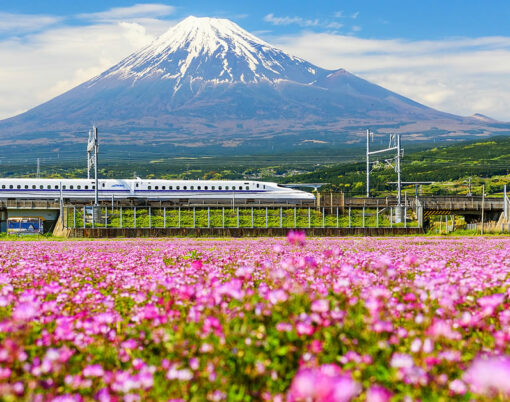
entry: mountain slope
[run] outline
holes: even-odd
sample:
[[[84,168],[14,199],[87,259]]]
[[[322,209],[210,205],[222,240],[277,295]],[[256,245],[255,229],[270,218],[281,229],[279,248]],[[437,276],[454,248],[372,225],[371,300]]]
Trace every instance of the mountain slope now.
[[[412,132],[415,139],[425,139],[435,135],[458,135],[487,134],[491,122],[451,115],[434,110],[362,79],[342,69],[333,71],[323,69],[275,48],[247,32],[231,21],[223,19],[188,17],[147,46],[91,80],[23,114],[0,122],[0,144],[29,144],[35,141],[63,146],[75,144],[78,136],[67,132],[86,130],[92,122],[110,133],[101,140],[109,144],[169,147],[191,147],[204,149],[238,146],[246,150],[262,146],[299,146],[309,139],[329,142],[356,141],[363,127]]]

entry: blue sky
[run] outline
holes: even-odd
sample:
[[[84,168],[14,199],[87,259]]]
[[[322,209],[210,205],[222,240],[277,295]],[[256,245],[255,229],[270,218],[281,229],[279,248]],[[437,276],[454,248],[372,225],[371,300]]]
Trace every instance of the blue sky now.
[[[294,0],[260,1],[160,1],[156,3],[176,7],[171,17],[180,19],[189,15],[225,17],[243,23],[244,28],[251,31],[271,30],[275,33],[289,33],[297,31],[305,26],[312,31],[328,30],[328,23],[336,22],[343,25],[338,32],[349,33],[353,26],[362,27],[357,36],[365,38],[376,38],[437,39],[462,36],[472,37],[510,35],[510,2],[506,0],[419,0],[298,1]],[[81,14],[101,12],[113,8],[129,7],[138,4],[155,4],[155,1],[95,0],[86,1],[52,0],[18,1],[3,0],[0,6],[0,10],[7,13],[18,14],[54,15],[67,18],[67,24],[85,24],[83,20],[75,17]],[[279,25],[275,25],[263,18],[271,14],[278,18],[288,18],[288,23],[283,22]],[[316,25],[305,25],[306,21],[313,22],[318,21]]]
[[[498,0],[438,0],[278,1],[161,1],[91,0],[87,1],[51,0],[17,1],[1,0],[0,8],[0,118],[12,116],[51,98],[94,76],[147,43],[188,15],[222,17],[232,19],[242,27],[283,49],[323,67],[333,69],[342,67],[362,77],[420,102],[447,112],[468,115],[478,112],[503,120],[510,120],[510,1]]]

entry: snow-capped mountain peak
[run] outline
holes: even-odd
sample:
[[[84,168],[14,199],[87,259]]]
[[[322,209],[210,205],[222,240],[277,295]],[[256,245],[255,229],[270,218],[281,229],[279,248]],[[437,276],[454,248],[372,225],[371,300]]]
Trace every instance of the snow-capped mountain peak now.
[[[199,80],[206,82],[220,83],[251,82],[286,80],[307,83],[314,81],[319,68],[301,59],[291,56],[267,43],[246,31],[230,20],[214,18],[199,18],[190,16],[171,28],[149,45],[128,57],[95,79],[92,85],[105,78],[130,79],[134,82],[147,79],[166,79],[175,81],[174,91],[179,89],[183,82]]]

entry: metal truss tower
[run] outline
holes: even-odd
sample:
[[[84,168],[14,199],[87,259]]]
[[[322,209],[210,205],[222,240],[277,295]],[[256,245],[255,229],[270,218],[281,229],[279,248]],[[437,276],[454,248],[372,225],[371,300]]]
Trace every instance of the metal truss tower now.
[[[90,131],[89,129],[89,136],[87,146],[87,179],[90,179],[90,173],[92,168],[94,168],[95,190],[95,205],[98,205],[98,130],[94,125]]]
[[[367,198],[370,197],[370,156],[372,155],[379,154],[391,151],[396,151],[397,154],[395,158],[385,160],[388,164],[392,165],[391,161],[394,159],[394,168],[397,175],[397,215],[396,217],[398,222],[401,221],[401,213],[402,208],[401,189],[402,185],[401,178],[401,159],[403,155],[403,150],[401,147],[401,138],[400,133],[390,135],[388,148],[374,151],[370,151],[370,140],[373,139],[373,133],[367,129],[366,134],[366,194]]]

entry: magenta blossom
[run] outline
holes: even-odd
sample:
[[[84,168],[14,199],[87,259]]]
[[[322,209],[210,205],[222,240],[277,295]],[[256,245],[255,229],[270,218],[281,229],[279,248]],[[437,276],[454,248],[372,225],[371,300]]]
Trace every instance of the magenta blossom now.
[[[345,402],[349,401],[353,398],[360,392],[360,388],[359,384],[355,382],[349,374],[342,374],[338,366],[332,365],[324,365],[317,368],[303,368],[299,370],[292,381],[291,386],[288,392],[288,401],[304,401]]]
[[[510,356],[498,356],[496,357],[483,357],[477,358],[466,372],[464,376],[464,380],[470,387],[472,391],[489,396],[496,395],[500,393],[510,398]]]
[[[290,230],[287,236],[287,241],[293,245],[295,245],[304,246],[305,244],[306,235],[304,231],[295,230]]]

